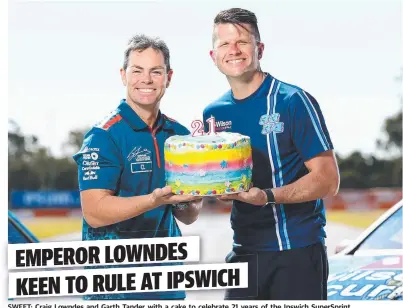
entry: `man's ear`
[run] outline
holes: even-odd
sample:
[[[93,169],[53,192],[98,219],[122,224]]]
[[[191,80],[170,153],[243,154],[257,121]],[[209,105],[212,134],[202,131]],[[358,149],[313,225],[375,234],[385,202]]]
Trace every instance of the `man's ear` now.
[[[174,70],[170,69],[167,74],[167,81],[166,88],[168,88],[171,82],[172,77],[173,73],[173,71]]]
[[[214,63],[216,63],[216,58],[215,51],[214,50],[210,50],[209,55],[210,53],[210,56]]]
[[[124,86],[127,86],[126,72],[122,67],[120,70],[121,79]]]
[[[262,58],[264,49],[264,43],[258,43],[258,47],[257,45],[258,51],[258,60],[260,60]]]

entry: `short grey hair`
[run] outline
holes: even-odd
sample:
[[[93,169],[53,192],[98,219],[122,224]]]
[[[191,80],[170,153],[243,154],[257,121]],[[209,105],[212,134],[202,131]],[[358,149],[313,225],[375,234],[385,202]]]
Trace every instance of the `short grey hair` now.
[[[150,47],[157,51],[163,52],[164,61],[168,72],[170,69],[170,54],[169,49],[166,43],[161,39],[157,37],[150,37],[143,34],[139,34],[134,36],[129,40],[126,48],[124,54],[124,58],[123,67],[126,71],[128,65],[128,61],[131,51],[142,51]]]

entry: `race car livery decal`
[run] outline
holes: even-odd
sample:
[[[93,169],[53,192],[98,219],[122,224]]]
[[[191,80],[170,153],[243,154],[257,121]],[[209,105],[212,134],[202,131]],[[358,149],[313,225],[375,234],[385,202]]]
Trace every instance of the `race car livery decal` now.
[[[402,297],[402,286],[403,276],[402,269],[394,269],[389,270],[359,270],[329,275],[328,286],[328,297],[330,300],[335,299],[351,300],[358,299],[370,300],[391,299],[398,299]]]

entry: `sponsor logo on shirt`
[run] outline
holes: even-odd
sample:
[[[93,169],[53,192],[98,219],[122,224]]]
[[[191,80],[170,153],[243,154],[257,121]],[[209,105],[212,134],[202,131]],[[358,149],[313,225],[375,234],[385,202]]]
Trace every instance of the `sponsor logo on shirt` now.
[[[223,131],[229,129],[233,128],[232,127],[232,121],[216,121],[216,131]]]
[[[134,160],[136,162],[140,162],[151,161],[151,155],[150,157],[151,151],[147,149],[142,149],[141,145],[140,147],[136,147],[131,151],[127,157],[127,159],[129,162]]]
[[[97,160],[99,156],[98,155],[96,152],[92,152],[92,153],[83,154],[83,159],[88,160]]]
[[[85,172],[83,176],[83,180],[94,180],[98,179],[98,176],[95,171],[89,171]]]
[[[91,159],[96,160],[98,159],[98,154],[94,152],[93,152],[90,154],[91,158]]]
[[[82,167],[83,172],[84,171],[91,170],[98,170],[101,168],[98,166],[92,166],[88,167]]]
[[[83,159],[82,165],[83,165],[81,169],[84,171],[82,178],[82,180],[87,181],[92,180],[96,180],[98,179],[98,175],[96,171],[100,169],[98,160],[99,156],[100,155],[96,152],[99,152],[99,148],[91,148],[87,146],[81,150],[81,151]]]
[[[99,152],[99,148],[90,148],[87,146],[85,147],[83,147],[85,148],[81,150],[81,153],[94,152]]]
[[[141,162],[131,163],[131,173],[139,173],[148,172],[152,172],[152,162],[150,161],[146,162]]]
[[[280,121],[280,115],[281,114],[277,113],[270,114],[272,115],[266,114],[262,115],[259,121],[259,124],[262,125],[262,134],[267,135],[273,132],[276,133],[280,133],[284,131],[284,123]]]
[[[127,157],[127,161],[132,162],[130,165],[131,171],[131,173],[135,173],[152,172],[152,166],[151,151],[140,146],[139,147],[135,147],[129,154]]]
[[[83,176],[83,179],[84,181],[89,180],[97,180],[98,179],[98,175],[93,175],[95,176]]]
[[[90,161],[84,160],[83,163],[84,166],[98,166],[99,162],[94,161]]]

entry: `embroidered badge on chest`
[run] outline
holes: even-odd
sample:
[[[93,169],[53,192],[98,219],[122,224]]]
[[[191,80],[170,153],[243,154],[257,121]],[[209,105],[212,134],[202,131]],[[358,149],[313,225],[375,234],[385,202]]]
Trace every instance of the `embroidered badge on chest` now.
[[[143,149],[140,145],[140,147],[136,147],[131,151],[127,157],[127,160],[132,163],[130,163],[131,173],[150,172],[152,172],[152,166],[151,151],[147,149]]]
[[[262,115],[259,121],[259,124],[262,125],[262,131],[261,133],[265,135],[269,134],[272,132],[276,133],[280,133],[284,131],[284,122],[280,122],[280,115],[279,113],[275,113],[270,115],[268,114]]]

